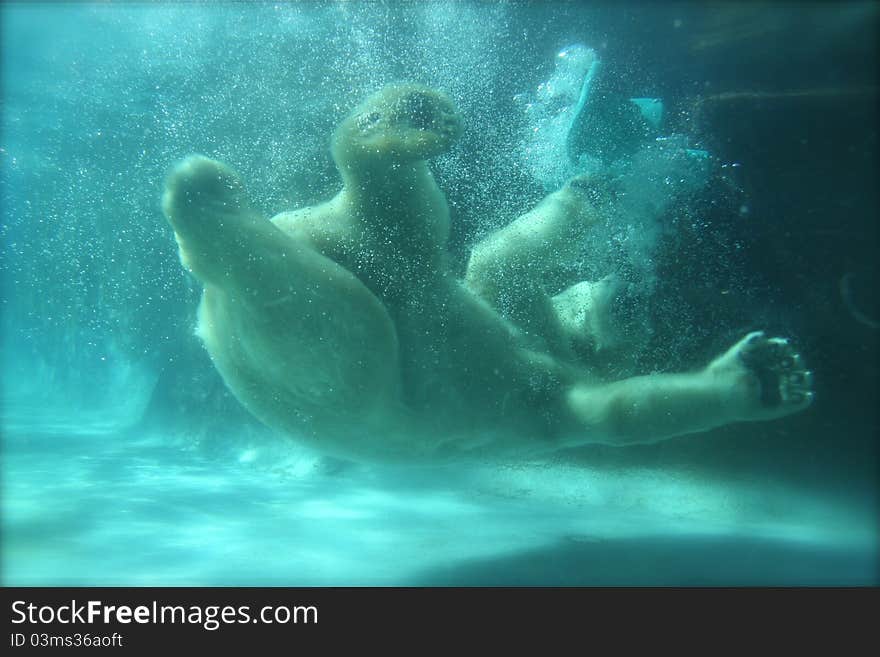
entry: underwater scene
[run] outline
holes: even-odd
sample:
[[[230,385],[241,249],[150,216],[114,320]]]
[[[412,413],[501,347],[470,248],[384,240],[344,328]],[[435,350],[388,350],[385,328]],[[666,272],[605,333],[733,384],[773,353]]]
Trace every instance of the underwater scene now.
[[[4,586],[869,586],[878,584],[878,282],[877,3],[397,2],[353,1],[262,3],[2,3],[2,32],[0,449],[0,543]]]

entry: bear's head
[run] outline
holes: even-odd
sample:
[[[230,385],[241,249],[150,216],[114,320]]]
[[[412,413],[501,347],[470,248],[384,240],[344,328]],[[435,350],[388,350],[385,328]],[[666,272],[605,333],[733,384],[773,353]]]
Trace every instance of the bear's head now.
[[[421,85],[411,84],[394,84],[385,87],[372,95],[352,111],[334,132],[332,143],[332,154],[339,168],[357,167],[370,163],[389,163],[426,159],[448,150],[462,133],[462,121],[451,100],[444,94]]]

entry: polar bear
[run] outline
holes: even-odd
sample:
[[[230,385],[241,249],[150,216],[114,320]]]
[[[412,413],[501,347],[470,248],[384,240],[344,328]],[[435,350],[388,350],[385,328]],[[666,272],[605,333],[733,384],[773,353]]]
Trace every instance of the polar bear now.
[[[811,375],[788,341],[751,332],[700,371],[642,376],[614,382],[599,381],[572,353],[567,341],[577,329],[578,293],[555,300],[542,293],[534,268],[549,270],[564,257],[572,234],[588,229],[594,216],[588,179],[574,179],[534,209],[475,247],[465,281],[455,278],[448,263],[449,210],[425,160],[451,148],[462,131],[462,120],[448,96],[414,83],[385,86],[352,111],[333,134],[331,152],[343,180],[342,191],[323,204],[265,218],[251,207],[239,176],[226,165],[202,156],[190,156],[173,169],[165,183],[163,212],[174,231],[182,264],[204,285],[196,330],[230,391],[261,422],[330,455],[353,460],[434,461],[472,457],[528,458],[589,443],[620,445],[653,442],[734,422],[777,418],[805,409],[812,400]],[[493,305],[503,291],[522,306],[517,317],[503,317]],[[602,312],[599,303],[584,313]]]

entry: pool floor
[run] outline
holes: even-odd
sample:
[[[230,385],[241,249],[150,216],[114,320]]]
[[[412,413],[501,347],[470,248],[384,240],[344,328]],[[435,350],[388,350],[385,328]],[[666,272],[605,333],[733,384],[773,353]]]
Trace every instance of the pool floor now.
[[[276,440],[259,437],[230,440],[224,449],[195,448],[186,438],[157,433],[114,432],[111,428],[71,424],[37,429],[7,424],[3,437],[2,574],[4,585],[199,586],[277,586],[608,585],[612,586],[877,585],[877,522],[868,504],[862,509],[768,482],[724,482],[696,475],[642,468],[595,469],[558,463],[430,468],[395,468],[356,466],[327,461]]]

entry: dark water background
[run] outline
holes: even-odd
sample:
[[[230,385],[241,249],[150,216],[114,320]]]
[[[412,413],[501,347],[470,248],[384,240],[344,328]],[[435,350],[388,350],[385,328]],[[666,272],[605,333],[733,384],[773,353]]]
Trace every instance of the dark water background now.
[[[876,583],[877,517],[877,107],[877,5],[873,3],[672,4],[314,2],[266,4],[118,6],[84,4],[2,5],[2,185],[3,579],[6,584],[116,583],[267,584],[430,583],[630,584]],[[195,151],[228,162],[240,171],[265,214],[322,201],[339,187],[327,147],[330,130],[365,94],[392,80],[414,80],[446,90],[461,108],[467,127],[461,145],[433,165],[452,209],[454,262],[461,269],[473,242],[530,207],[544,192],[518,168],[514,148],[526,124],[513,99],[549,77],[558,50],[576,41],[595,48],[606,65],[608,86],[619,95],[663,97],[669,129],[686,133],[713,155],[712,179],[702,195],[671,207],[652,257],[658,284],[649,302],[655,333],[636,357],[641,372],[696,368],[746,331],[761,328],[793,338],[814,371],[818,398],[810,411],[777,423],[731,426],[708,434],[628,449],[584,448],[551,463],[403,472],[324,461],[267,434],[230,396],[192,333],[198,289],[177,263],[175,244],[158,211],[162,179],[175,160]]]

